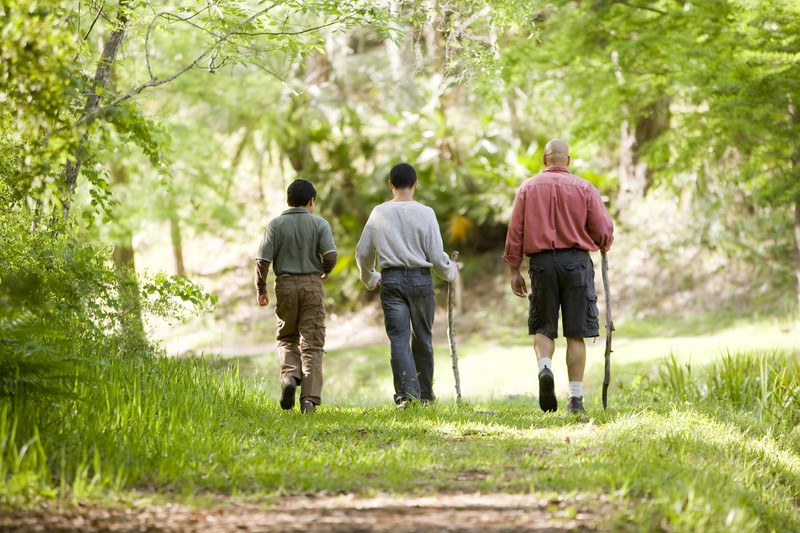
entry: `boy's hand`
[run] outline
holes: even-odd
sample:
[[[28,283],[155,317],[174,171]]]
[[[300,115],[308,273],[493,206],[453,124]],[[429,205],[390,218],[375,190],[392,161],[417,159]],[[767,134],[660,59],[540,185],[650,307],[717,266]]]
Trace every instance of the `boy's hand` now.
[[[266,307],[269,303],[269,298],[268,293],[264,293],[258,294],[257,301],[259,306],[264,307]]]

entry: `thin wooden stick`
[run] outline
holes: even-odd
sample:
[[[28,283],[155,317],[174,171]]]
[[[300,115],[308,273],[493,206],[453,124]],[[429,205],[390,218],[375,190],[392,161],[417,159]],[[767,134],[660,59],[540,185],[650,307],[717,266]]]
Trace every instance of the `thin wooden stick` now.
[[[447,332],[450,352],[455,381],[456,397],[456,402],[460,404],[461,398],[461,394],[460,379],[458,365],[458,359],[456,351],[456,346],[453,315],[453,304],[455,288],[455,282],[450,282],[448,285],[447,300],[448,322]],[[452,261],[456,262],[458,258],[459,252],[455,251],[452,256]]]
[[[610,380],[610,358],[612,350],[612,333],[614,329],[611,312],[611,297],[608,276],[608,263],[607,256],[605,251],[601,251],[602,265],[602,276],[606,303],[605,307],[606,323],[606,340],[604,357],[605,361],[604,377],[602,391],[602,402],[605,410],[607,407],[607,393]]]

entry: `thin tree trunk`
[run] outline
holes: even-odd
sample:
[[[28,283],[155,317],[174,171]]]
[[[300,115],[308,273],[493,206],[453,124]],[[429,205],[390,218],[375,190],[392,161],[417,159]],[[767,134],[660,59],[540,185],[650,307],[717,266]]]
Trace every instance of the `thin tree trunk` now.
[[[249,127],[245,127],[242,137],[233,156],[231,163],[233,169],[238,171],[239,164],[240,166],[245,151],[248,143],[249,143],[252,131]]]
[[[800,314],[800,192],[795,195],[795,213],[794,226],[796,243],[797,261],[795,266],[797,282],[797,292],[798,314]]]
[[[113,250],[113,257],[118,277],[118,286],[121,303],[120,315],[121,333],[127,344],[134,346],[142,346],[147,344],[142,317],[140,294],[138,283],[135,273],[134,250],[132,244],[132,236],[131,232],[127,232],[115,244]]]
[[[670,116],[670,102],[668,98],[663,98],[647,106],[641,117],[624,120],[621,127],[619,177],[619,190],[617,205],[619,211],[623,211],[633,203],[644,198],[651,187],[653,182],[653,171],[643,160],[645,146],[650,142],[656,139],[668,129]]]
[[[82,117],[90,115],[98,108],[101,97],[106,88],[112,72],[113,65],[123,41],[128,27],[130,10],[130,0],[120,0],[115,26],[105,43],[101,57],[98,63],[93,83],[91,89],[88,93],[83,112]],[[82,161],[82,146],[78,146],[72,158],[67,161],[64,170],[64,180],[66,187],[66,193],[63,203],[64,216],[69,212],[71,196],[75,188]],[[88,136],[88,129],[83,136],[84,142]]]
[[[800,317],[800,189],[797,189],[794,199],[795,216],[794,221],[795,241],[797,257],[797,262],[795,265],[795,270],[797,282],[796,290],[797,302],[798,306],[797,311],[798,317]],[[800,149],[795,140],[791,158],[791,164],[792,174],[800,179]],[[798,125],[799,118],[797,112],[797,108],[790,93],[789,98],[788,114],[790,118],[790,124],[795,127]]]
[[[182,243],[182,235],[180,221],[177,215],[173,209],[171,208],[169,218],[170,218],[171,242],[173,250],[173,254],[175,262],[176,274],[181,277],[186,277],[186,272],[183,258]]]
[[[126,228],[123,228],[122,236],[115,242],[113,250],[113,258],[118,278],[118,286],[120,301],[119,311],[122,337],[131,348],[137,350],[147,345],[147,341],[142,316],[140,290],[136,276],[135,263],[135,254],[132,242],[132,232]],[[118,165],[113,165],[111,169],[113,185],[124,185],[128,180],[126,169]]]

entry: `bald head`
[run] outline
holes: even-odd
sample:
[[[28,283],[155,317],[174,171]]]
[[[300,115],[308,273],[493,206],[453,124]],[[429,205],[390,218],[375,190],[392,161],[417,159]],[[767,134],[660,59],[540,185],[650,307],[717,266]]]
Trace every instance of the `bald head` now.
[[[568,166],[570,162],[569,150],[568,146],[564,141],[557,139],[551,139],[545,146],[543,156],[543,161],[545,166]]]

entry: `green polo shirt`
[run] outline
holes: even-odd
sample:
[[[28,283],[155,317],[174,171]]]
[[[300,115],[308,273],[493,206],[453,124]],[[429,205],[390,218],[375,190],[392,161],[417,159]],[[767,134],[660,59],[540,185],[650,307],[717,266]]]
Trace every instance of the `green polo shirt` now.
[[[336,250],[330,225],[324,218],[309,213],[304,207],[294,207],[285,211],[278,217],[270,221],[262,239],[256,259],[269,261],[276,275],[289,274],[297,275],[302,274],[323,273],[322,256]]]

